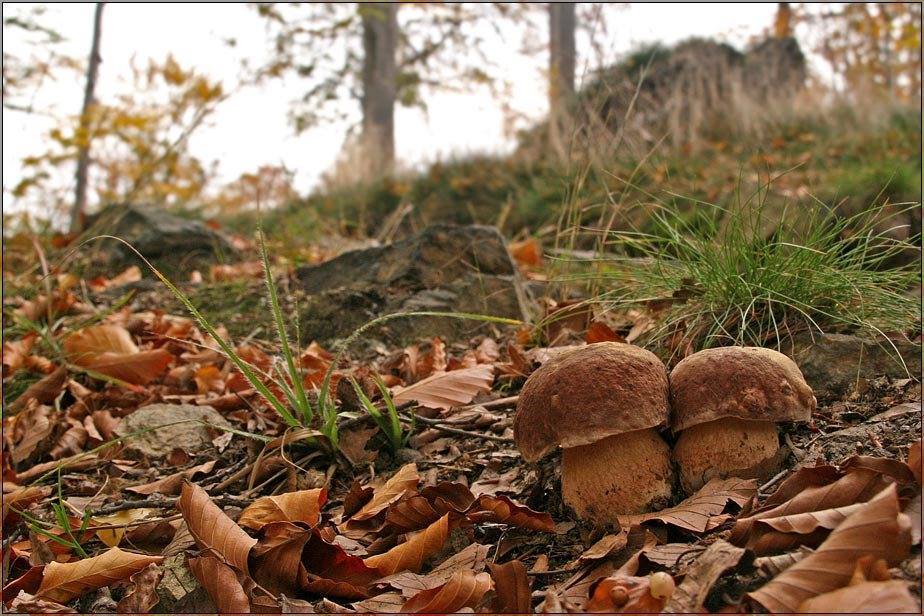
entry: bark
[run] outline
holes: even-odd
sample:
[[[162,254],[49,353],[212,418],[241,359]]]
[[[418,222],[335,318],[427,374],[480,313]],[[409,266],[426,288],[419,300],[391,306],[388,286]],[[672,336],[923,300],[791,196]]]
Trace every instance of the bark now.
[[[380,3],[361,3],[360,8],[362,22],[364,55],[362,71],[362,122],[361,149],[364,171],[375,177],[391,173],[394,166],[395,151],[394,134],[394,115],[397,76],[396,55],[398,33],[397,18],[397,3],[384,2]]]
[[[553,148],[561,155],[565,153],[563,144],[570,125],[570,116],[569,107],[575,91],[575,65],[576,61],[575,38],[575,5],[571,3],[549,3],[550,30],[549,35],[549,82],[550,136]]]
[[[75,199],[70,222],[70,230],[77,233],[83,229],[85,219],[87,180],[89,164],[90,144],[88,136],[89,130],[89,112],[95,101],[94,96],[99,66],[101,59],[99,51],[101,35],[102,14],[105,3],[96,3],[92,41],[87,71],[87,76],[79,127],[81,143],[78,154],[76,177]]]

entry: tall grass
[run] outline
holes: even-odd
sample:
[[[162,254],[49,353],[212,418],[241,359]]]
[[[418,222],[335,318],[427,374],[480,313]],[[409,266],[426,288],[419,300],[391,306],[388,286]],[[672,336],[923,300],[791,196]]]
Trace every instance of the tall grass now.
[[[642,307],[658,314],[658,323],[641,342],[665,349],[669,356],[710,347],[734,344],[768,346],[778,345],[799,332],[854,331],[886,340],[889,334],[907,334],[920,326],[919,301],[908,293],[921,278],[917,265],[893,266],[894,259],[913,245],[892,236],[888,223],[905,210],[889,213],[877,206],[845,219],[826,206],[783,210],[774,221],[760,204],[730,210],[702,203],[690,215],[668,206],[657,206],[645,230],[609,231],[605,242],[609,250],[629,256],[598,259],[589,278],[603,289],[595,299],[613,308]]]

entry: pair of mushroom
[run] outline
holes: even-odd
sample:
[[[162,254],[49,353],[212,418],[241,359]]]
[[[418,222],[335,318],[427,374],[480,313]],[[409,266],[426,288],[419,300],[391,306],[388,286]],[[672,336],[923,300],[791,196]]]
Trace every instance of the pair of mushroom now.
[[[562,489],[564,500],[580,517],[598,522],[614,522],[617,515],[645,512],[665,507],[672,498],[675,462],[679,470],[684,491],[693,492],[713,477],[764,477],[774,472],[779,446],[776,422],[809,420],[817,402],[795,363],[783,354],[768,349],[748,347],[723,347],[698,352],[679,362],[668,377],[667,368],[653,353],[632,345],[604,341],[564,353],[547,361],[528,378],[519,397],[514,424],[515,443],[526,461],[534,462],[562,446]],[[669,423],[674,433],[681,433],[672,450],[657,431]]]

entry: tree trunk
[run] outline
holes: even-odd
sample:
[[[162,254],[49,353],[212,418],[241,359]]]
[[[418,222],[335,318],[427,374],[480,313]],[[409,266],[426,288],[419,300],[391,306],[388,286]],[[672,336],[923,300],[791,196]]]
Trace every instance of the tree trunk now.
[[[99,52],[100,45],[102,14],[105,3],[96,3],[92,41],[88,64],[85,90],[79,125],[79,149],[77,161],[75,199],[71,215],[70,228],[72,232],[82,231],[85,220],[86,198],[90,146],[89,137],[89,125],[90,121],[89,112],[94,102],[94,93],[96,85],[99,65],[102,61]]]
[[[777,11],[774,24],[774,33],[776,38],[786,38],[792,36],[792,10],[789,2],[780,2],[777,7]]]
[[[571,126],[570,117],[570,106],[575,90],[575,67],[576,61],[575,38],[575,5],[571,3],[549,3],[550,28],[549,33],[549,123],[551,146],[562,157],[565,153],[564,144]]]
[[[362,21],[364,54],[362,72],[362,118],[361,152],[364,170],[375,178],[393,172],[395,154],[394,131],[394,114],[397,75],[396,54],[398,33],[397,18],[397,3],[383,2],[379,3],[360,3],[359,8]]]

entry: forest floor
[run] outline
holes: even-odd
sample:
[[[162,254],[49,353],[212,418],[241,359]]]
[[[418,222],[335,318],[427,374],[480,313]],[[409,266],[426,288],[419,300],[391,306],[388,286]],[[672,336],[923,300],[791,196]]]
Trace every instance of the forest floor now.
[[[921,385],[917,378],[858,380],[846,393],[815,392],[819,403],[810,423],[780,427],[786,456],[772,477],[714,479],[691,496],[676,491],[670,508],[604,525],[581,520],[562,502],[559,453],[532,465],[524,462],[514,442],[513,421],[519,391],[528,375],[561,349],[605,340],[624,341],[647,315],[624,314],[622,330],[596,322],[558,331],[553,349],[521,330],[493,325],[475,339],[448,343],[438,338],[398,347],[368,339],[339,356],[315,343],[297,351],[296,358],[314,410],[325,374],[332,374],[336,428],[299,417],[288,425],[162,285],[138,282],[137,272],[85,280],[64,272],[4,276],[3,603],[13,611],[34,613],[97,612],[416,612],[643,612],[856,611],[858,605],[882,611],[920,610],[921,550]],[[183,285],[234,350],[280,400],[286,393],[270,375],[283,374],[281,349],[272,340],[272,317],[253,275],[242,268],[206,297],[195,284]],[[387,421],[379,426],[349,381],[351,376]],[[401,424],[387,424],[390,399]],[[397,429],[397,441],[389,441],[387,428]]]

